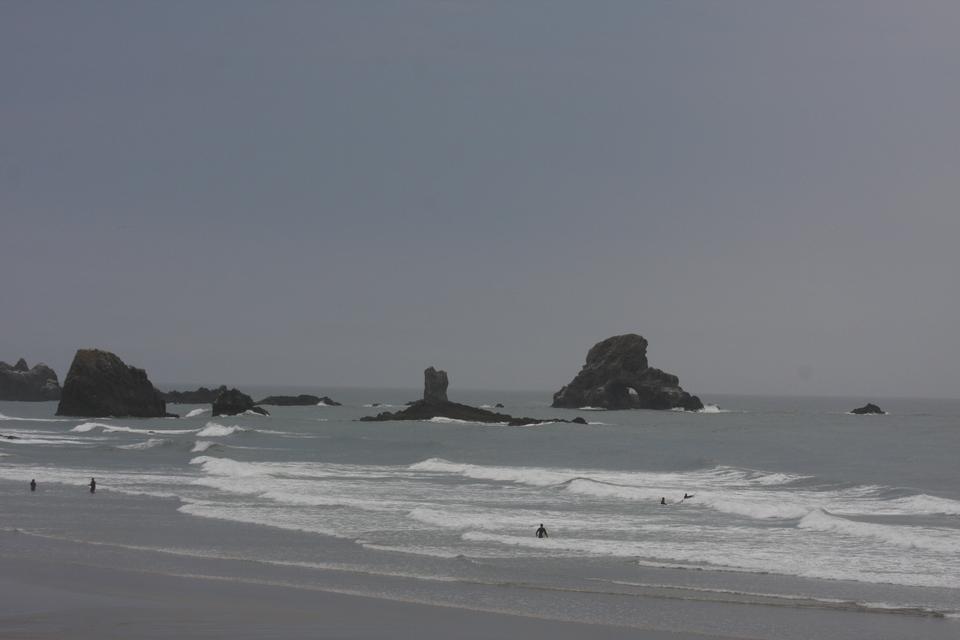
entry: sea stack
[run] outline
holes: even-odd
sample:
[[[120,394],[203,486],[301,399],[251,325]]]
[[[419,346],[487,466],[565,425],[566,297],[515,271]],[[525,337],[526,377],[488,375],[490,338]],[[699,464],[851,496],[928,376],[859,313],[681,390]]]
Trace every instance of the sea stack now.
[[[250,411],[263,415],[270,415],[265,409],[255,405],[251,397],[234,388],[221,392],[212,404],[212,416],[241,414]]]
[[[52,369],[43,363],[39,363],[30,368],[24,358],[20,358],[15,365],[11,366],[5,362],[0,361],[0,401],[43,401],[60,400],[61,390],[57,375]]]
[[[160,392],[153,386],[144,370],[126,364],[112,352],[95,349],[80,349],[76,353],[65,380],[56,415],[90,417],[171,417],[165,410],[165,402]]]
[[[360,421],[428,421],[435,418],[443,418],[468,422],[495,424],[504,424],[510,426],[525,426],[541,424],[549,422],[575,422],[569,420],[556,418],[542,419],[522,417],[518,418],[508,415],[449,401],[446,393],[449,382],[447,372],[430,367],[424,371],[424,392],[423,399],[408,404],[407,408],[396,412],[383,412],[374,416],[361,417]]]
[[[552,406],[566,408],[591,407],[607,409],[654,409],[661,410],[678,408],[695,412],[704,408],[699,398],[688,393],[681,388],[677,377],[648,365],[646,353],[648,341],[637,333],[611,337],[596,344],[589,351],[583,368],[571,382],[554,394]]]

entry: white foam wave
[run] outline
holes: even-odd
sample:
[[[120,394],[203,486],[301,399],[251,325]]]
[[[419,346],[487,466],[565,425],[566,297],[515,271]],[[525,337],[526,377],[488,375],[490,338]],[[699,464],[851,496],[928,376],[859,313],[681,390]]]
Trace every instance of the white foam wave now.
[[[61,418],[29,418],[12,416],[8,416],[0,413],[0,421],[16,421],[39,422],[58,422],[69,421],[69,419]]]
[[[95,430],[99,430],[104,433],[112,433],[119,432],[158,435],[179,435],[191,433],[198,431],[194,429],[180,429],[176,430],[166,429],[145,429],[129,427],[121,425],[112,425],[94,422],[86,422],[72,428],[70,431],[81,433],[90,432]]]
[[[606,409],[602,407],[584,406],[583,407],[579,407],[578,410],[585,411],[606,411]]]
[[[217,443],[210,441],[205,441],[199,440],[195,442],[191,452],[199,452],[197,453],[205,452],[212,447],[219,446]]]
[[[474,421],[470,421],[446,417],[438,416],[429,419],[426,421],[438,424],[451,424],[474,425],[484,426],[493,425],[497,425],[502,426],[508,424],[504,422],[496,423],[486,423]]]
[[[537,468],[485,466],[452,462],[439,458],[432,458],[409,466],[410,470],[417,471],[456,474],[475,479],[522,483],[537,486],[548,486],[561,483],[568,479],[568,475],[560,472]]]
[[[823,510],[817,510],[806,515],[798,524],[798,528],[816,531],[838,533],[846,536],[867,537],[910,549],[923,549],[946,553],[960,553],[960,530],[909,526],[895,526],[856,521],[837,517]]]
[[[121,445],[117,447],[118,449],[131,450],[144,450],[159,446],[162,446],[170,443],[170,441],[162,438],[152,438],[143,442],[126,445]]]
[[[250,429],[243,428],[239,426],[225,426],[215,422],[208,422],[205,427],[197,431],[196,430],[196,435],[202,437],[225,437],[237,433],[250,431]]]
[[[189,464],[201,465],[204,471],[212,475],[239,477],[270,476],[270,472],[268,468],[252,463],[241,462],[226,458],[219,458],[208,456],[199,456],[191,459]]]
[[[721,409],[718,405],[712,404],[705,404],[703,408],[698,411],[698,413],[708,414],[729,413],[729,410]]]
[[[209,411],[209,408],[196,408],[189,411],[185,416],[185,418],[189,418],[198,416],[203,414]]]

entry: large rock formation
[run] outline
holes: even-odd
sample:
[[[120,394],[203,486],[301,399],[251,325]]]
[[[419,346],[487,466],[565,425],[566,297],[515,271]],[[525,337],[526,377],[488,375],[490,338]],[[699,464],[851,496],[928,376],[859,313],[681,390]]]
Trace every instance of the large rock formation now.
[[[39,401],[60,400],[61,390],[57,375],[51,368],[42,363],[36,364],[33,368],[29,368],[25,360],[21,357],[15,365],[11,366],[5,362],[0,361],[0,401]]]
[[[263,415],[269,415],[269,413],[264,409],[255,405],[251,397],[243,393],[235,388],[224,391],[220,393],[212,405],[212,416],[241,414],[250,411]]]
[[[80,349],[76,353],[64,383],[56,415],[91,417],[169,417],[165,409],[165,402],[160,392],[153,387],[144,370],[127,365],[111,352],[94,349]]]
[[[572,422],[564,419],[552,419],[516,418],[512,416],[462,404],[447,401],[446,391],[448,384],[447,372],[430,367],[424,371],[424,399],[407,404],[407,408],[396,412],[383,412],[375,416],[366,416],[359,419],[363,421],[426,421],[436,418],[444,418],[472,422],[504,424],[511,426],[519,426],[534,425],[549,422]]]
[[[341,403],[335,401],[327,396],[319,397],[313,395],[303,394],[295,396],[287,396],[283,395],[269,396],[256,403],[262,405],[289,406],[315,406],[319,405],[332,406],[341,406]]]
[[[222,385],[215,389],[210,389],[202,386],[194,391],[171,391],[162,393],[166,402],[184,404],[208,404],[213,403],[220,394],[227,390],[226,385]]]
[[[694,411],[703,409],[702,402],[682,389],[676,376],[648,366],[646,354],[647,340],[636,334],[627,334],[609,338],[594,345],[587,354],[586,363],[573,381],[554,394],[552,407],[576,408],[586,406],[609,409],[669,409],[678,408]]]
[[[885,415],[885,412],[880,407],[872,403],[868,403],[861,407],[851,410],[850,413],[857,415],[874,414]]]

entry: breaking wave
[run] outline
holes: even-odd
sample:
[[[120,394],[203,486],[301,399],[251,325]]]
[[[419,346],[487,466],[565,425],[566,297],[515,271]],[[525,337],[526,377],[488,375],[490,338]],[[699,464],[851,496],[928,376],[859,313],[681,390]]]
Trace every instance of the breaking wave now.
[[[196,430],[196,435],[202,437],[224,437],[232,435],[236,433],[253,431],[250,429],[244,428],[237,426],[225,426],[215,422],[208,422],[205,427],[197,431]]]
[[[84,433],[99,430],[104,433],[124,432],[125,433],[151,434],[166,435],[179,435],[197,432],[195,429],[146,429],[136,428],[119,425],[112,425],[94,422],[87,422],[74,427],[69,431],[73,432]]]

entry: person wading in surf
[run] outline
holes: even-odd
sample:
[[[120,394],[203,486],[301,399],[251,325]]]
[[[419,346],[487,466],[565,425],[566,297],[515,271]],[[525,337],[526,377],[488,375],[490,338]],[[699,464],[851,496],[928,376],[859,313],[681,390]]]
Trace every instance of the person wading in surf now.
[[[536,531],[536,538],[549,538],[547,531],[542,522],[539,527]]]
[[[96,482],[94,478],[91,478],[91,480],[89,484],[89,489],[91,494],[95,493],[96,489]]]

